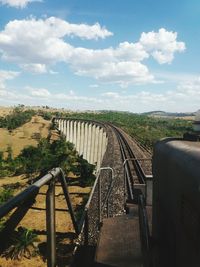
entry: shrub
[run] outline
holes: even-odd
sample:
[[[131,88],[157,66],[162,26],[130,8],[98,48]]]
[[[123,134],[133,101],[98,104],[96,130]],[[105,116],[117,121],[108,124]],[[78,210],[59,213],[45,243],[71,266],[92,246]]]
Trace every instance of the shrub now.
[[[75,174],[80,176],[80,182],[81,186],[92,186],[94,182],[95,178],[95,175],[94,177],[93,173],[95,169],[95,165],[90,164],[87,160],[83,159],[83,157],[82,156],[78,156],[77,163],[79,163],[75,166],[74,167],[74,172]]]
[[[1,218],[3,219],[0,219],[0,232],[4,229],[5,225],[5,218]]]
[[[19,167],[18,172],[23,172],[29,174],[36,172],[40,172],[41,175],[45,174],[49,170],[55,167],[61,167],[67,174],[71,170],[72,166],[75,162],[77,157],[77,154],[72,143],[66,142],[64,138],[61,137],[59,140],[53,141],[51,144],[50,141],[46,139],[41,139],[37,147],[30,146],[23,149],[17,159],[19,163]]]
[[[40,115],[46,120],[51,120],[52,118],[52,114],[49,112],[42,112],[44,113]]]
[[[0,205],[4,204],[6,202],[11,198],[13,197],[13,189],[7,188],[9,189],[1,189],[0,192]]]
[[[11,245],[4,251],[3,256],[7,257],[5,258],[18,259],[18,260],[21,259],[22,257],[29,258],[30,258],[37,255],[38,253],[38,249],[35,243],[36,242],[38,241],[38,237],[37,236],[33,231],[33,230],[22,227],[18,227],[18,230],[14,232],[13,236],[11,239]]]
[[[31,110],[26,110],[24,111],[22,107],[16,107],[11,114],[8,115],[4,117],[0,117],[0,128],[7,128],[8,130],[12,130],[18,127],[31,120],[32,116],[35,115],[35,111]]]

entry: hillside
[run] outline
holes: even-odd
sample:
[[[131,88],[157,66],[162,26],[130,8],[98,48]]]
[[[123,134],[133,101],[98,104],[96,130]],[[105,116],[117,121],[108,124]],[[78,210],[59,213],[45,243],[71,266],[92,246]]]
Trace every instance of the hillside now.
[[[188,112],[184,113],[174,112],[156,111],[149,111],[151,112],[146,112],[141,114],[144,115],[155,117],[163,117],[180,118],[184,119],[193,120],[196,114],[196,112]]]
[[[14,239],[10,241],[11,246],[4,253],[0,255],[0,266],[7,267],[17,266],[24,267],[32,266],[35,267],[42,267],[46,266],[46,208],[45,203],[47,186],[43,186],[37,196],[33,206],[29,210],[16,229],[14,234],[18,236],[19,240]],[[19,127],[11,131],[0,127],[0,141],[1,151],[6,152],[9,146],[12,150],[14,159],[11,159],[11,164],[24,148],[32,145],[37,149],[40,142],[50,134],[51,137],[49,142],[45,148],[44,144],[42,149],[45,149],[45,153],[49,152],[47,149],[52,143],[52,147],[56,147],[54,141],[60,141],[57,131],[49,130],[51,122],[50,120],[44,120],[41,116],[35,115],[30,121]],[[71,259],[72,252],[74,248],[75,233],[73,227],[61,186],[58,184],[56,187],[56,195],[55,202],[57,211],[56,214],[57,247],[59,250],[58,261],[62,262],[63,266],[67,266]],[[4,203],[10,198],[25,189],[30,183],[30,179],[37,177],[39,173],[33,173],[31,177],[26,172],[20,175],[12,174],[6,177],[5,176],[0,178],[0,205]],[[69,180],[68,183],[69,187],[68,187],[73,207],[75,211],[75,215],[79,218],[83,209],[83,207],[91,189],[91,186],[85,185],[81,177],[77,172],[75,176],[72,171],[67,172]],[[23,246],[24,239],[19,234],[20,229],[36,235],[37,239],[34,243],[33,255],[27,257],[25,256],[20,256],[20,252],[16,250],[12,253],[12,248],[20,246]],[[76,152],[71,144],[64,141],[66,145],[66,153],[69,154],[67,165],[69,165],[69,158],[73,159],[72,155],[78,157]],[[0,219],[0,231],[3,229],[5,221],[11,215],[7,215],[6,218]],[[55,153],[51,153],[55,160],[57,152],[62,154],[61,149],[65,147],[62,142],[62,146],[59,150],[57,148]],[[32,160],[33,164],[45,158],[40,156],[40,157],[35,160]],[[13,247],[13,242],[19,242],[14,245]],[[4,153],[6,158],[8,153]],[[66,163],[66,156],[64,160]],[[30,254],[28,251],[26,255]],[[63,159],[64,152],[62,156]],[[49,154],[49,159],[51,158]]]
[[[39,139],[44,137],[45,139],[48,135],[49,131],[49,129],[51,122],[43,119],[41,116],[33,116],[30,122],[26,123],[20,127],[10,131],[4,128],[0,128],[0,150],[4,152],[6,152],[8,147],[12,147],[13,152],[13,156],[16,157],[25,146],[31,145],[35,145],[37,144]]]

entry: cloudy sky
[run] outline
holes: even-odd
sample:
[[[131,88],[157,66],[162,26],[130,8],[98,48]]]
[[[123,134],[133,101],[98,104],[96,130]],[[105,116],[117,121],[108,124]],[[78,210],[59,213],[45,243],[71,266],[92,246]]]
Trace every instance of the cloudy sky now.
[[[93,110],[106,109],[142,112],[154,110],[175,111],[179,112],[190,111],[195,111],[200,108],[200,0],[170,0],[166,1],[156,0],[72,0],[0,0],[0,104],[5,106],[18,104],[33,105],[46,105],[54,107],[62,107],[75,110],[82,110],[89,109]]]

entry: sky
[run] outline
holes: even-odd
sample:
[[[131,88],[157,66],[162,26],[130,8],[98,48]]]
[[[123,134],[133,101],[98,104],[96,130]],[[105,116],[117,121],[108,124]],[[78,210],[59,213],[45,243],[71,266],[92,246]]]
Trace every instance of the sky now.
[[[200,57],[199,53],[200,41],[200,0],[194,0],[103,0],[13,0],[0,0],[0,106],[11,106],[21,104],[35,106],[39,105],[76,110],[117,110],[135,112],[139,113],[156,110],[161,110],[169,112],[192,112],[200,109]]]

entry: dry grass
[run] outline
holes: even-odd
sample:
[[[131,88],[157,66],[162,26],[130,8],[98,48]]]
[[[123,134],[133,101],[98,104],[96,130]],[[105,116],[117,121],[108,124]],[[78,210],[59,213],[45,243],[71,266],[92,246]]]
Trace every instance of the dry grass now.
[[[177,119],[181,119],[190,121],[194,121],[195,120],[195,116],[187,116],[183,117],[176,117]]]
[[[42,117],[38,116],[33,116],[31,121],[16,129],[11,132],[10,132],[6,129],[4,129],[0,128],[0,150],[4,152],[6,151],[8,146],[11,146],[13,151],[13,156],[16,157],[20,152],[23,148],[29,145],[33,145],[36,146],[38,142],[39,139],[43,137],[46,138],[48,135],[49,131],[50,121],[45,121]]]
[[[5,116],[12,112],[13,108],[9,107],[0,107],[0,116],[4,117]]]
[[[34,229],[38,234],[40,251],[43,256],[32,257],[31,259],[24,258],[20,261],[7,259],[0,257],[0,267],[11,267],[15,266],[22,267],[42,267],[46,266],[45,256],[46,236],[46,217],[45,202],[47,186],[43,186],[40,191],[32,208],[27,213],[19,225],[28,228]],[[43,119],[42,117],[34,116],[31,121],[16,129],[11,132],[4,129],[0,129],[0,150],[6,151],[8,145],[12,147],[14,156],[17,156],[24,147],[28,145],[37,145],[39,137],[48,137],[50,122]],[[66,252],[69,248],[69,246],[73,246],[74,234],[74,230],[70,216],[67,210],[67,205],[61,188],[58,184],[56,187],[56,219],[57,245],[58,250],[60,254],[60,259],[65,262],[67,267],[71,259],[71,254]],[[24,175],[0,178],[0,187],[7,185],[14,186],[19,183],[19,188],[15,189],[15,194],[27,187],[28,178]],[[81,204],[85,195],[88,195],[91,189],[90,187],[69,186],[69,191],[71,195],[72,204],[74,208]],[[58,138],[58,134],[54,131],[52,131],[52,140],[56,140]],[[66,237],[59,239],[60,234]]]

